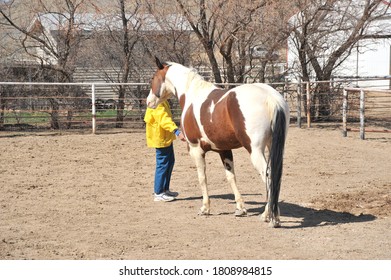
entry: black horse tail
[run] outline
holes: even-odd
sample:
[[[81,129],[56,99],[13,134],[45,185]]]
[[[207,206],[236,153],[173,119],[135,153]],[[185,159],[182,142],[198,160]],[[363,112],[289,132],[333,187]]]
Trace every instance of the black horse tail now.
[[[270,160],[270,172],[269,207],[269,214],[274,227],[279,227],[278,220],[279,212],[278,203],[280,191],[281,180],[283,168],[283,156],[284,152],[285,142],[287,131],[287,118],[285,112],[283,108],[279,106],[275,109],[274,116],[272,126],[272,141],[269,160]]]

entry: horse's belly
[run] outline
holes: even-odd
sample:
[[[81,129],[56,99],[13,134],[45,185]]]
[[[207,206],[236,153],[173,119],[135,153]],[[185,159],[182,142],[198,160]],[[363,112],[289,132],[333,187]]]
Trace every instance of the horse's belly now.
[[[201,140],[202,145],[205,146],[207,143],[210,147],[210,149],[215,150],[229,150],[238,148],[242,147],[242,145],[236,137],[235,135],[217,134],[212,134],[214,135],[209,135],[204,138],[204,136]]]

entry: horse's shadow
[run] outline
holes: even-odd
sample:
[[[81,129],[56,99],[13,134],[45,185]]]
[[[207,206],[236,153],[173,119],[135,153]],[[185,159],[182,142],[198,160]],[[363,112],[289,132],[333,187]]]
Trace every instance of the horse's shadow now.
[[[281,228],[298,228],[313,227],[326,226],[331,226],[341,224],[356,223],[367,222],[375,220],[376,216],[368,214],[355,215],[348,212],[339,212],[327,209],[320,210],[295,204],[282,201],[279,204],[280,208],[281,222]],[[248,210],[248,216],[260,215],[264,210],[266,203],[251,201],[245,201]],[[210,199],[220,199],[231,200],[234,205],[234,196],[231,194],[225,194],[223,195],[211,195]],[[202,200],[202,197],[189,197],[182,200]],[[284,221],[284,217],[299,219],[294,221]],[[234,213],[220,213],[217,215],[231,215]],[[243,197],[252,195],[254,194],[242,194]],[[253,206],[251,209],[248,205]]]

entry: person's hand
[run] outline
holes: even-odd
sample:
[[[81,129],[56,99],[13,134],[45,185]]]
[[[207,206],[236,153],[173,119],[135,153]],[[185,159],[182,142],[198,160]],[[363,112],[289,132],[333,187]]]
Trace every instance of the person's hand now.
[[[185,142],[186,140],[184,135],[181,131],[177,137],[182,141]]]

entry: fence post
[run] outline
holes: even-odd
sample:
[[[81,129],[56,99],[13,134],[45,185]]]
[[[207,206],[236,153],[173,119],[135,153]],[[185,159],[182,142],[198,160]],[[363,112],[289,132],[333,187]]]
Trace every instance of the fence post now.
[[[363,89],[361,89],[360,92],[360,139],[363,140],[365,139],[365,93]]]
[[[345,89],[343,89],[343,100],[342,113],[343,129],[342,133],[343,137],[347,137],[347,119],[348,101],[348,91]]]
[[[310,87],[310,83],[308,80],[306,83],[306,93],[307,101],[306,99],[307,109],[307,113],[306,111],[307,117],[307,127],[310,128],[311,126],[311,100]]]
[[[92,133],[95,134],[96,132],[96,114],[95,93],[95,84],[92,84],[91,88],[92,92],[91,91],[92,108]]]
[[[283,89],[283,95],[285,100],[287,101],[288,99],[288,81],[289,80],[285,79]]]
[[[301,128],[301,104],[302,88],[302,84],[301,79],[298,84],[297,91],[297,127],[300,128]]]

